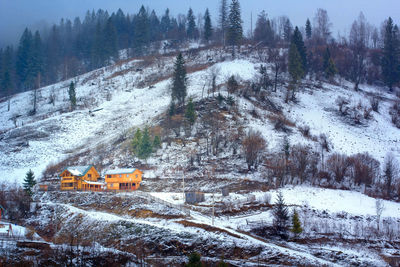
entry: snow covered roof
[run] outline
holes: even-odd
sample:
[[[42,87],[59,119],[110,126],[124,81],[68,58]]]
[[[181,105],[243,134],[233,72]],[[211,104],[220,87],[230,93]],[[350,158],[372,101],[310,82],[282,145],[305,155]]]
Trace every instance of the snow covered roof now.
[[[135,168],[125,168],[121,169],[118,169],[110,170],[105,173],[105,175],[109,175],[122,174],[132,173],[137,169]]]
[[[90,165],[88,166],[73,166],[67,167],[61,172],[64,172],[64,170],[68,170],[72,175],[77,176],[83,176],[89,171],[92,166]]]
[[[107,184],[102,182],[98,182],[88,181],[84,180],[85,183],[92,185],[104,185]]]

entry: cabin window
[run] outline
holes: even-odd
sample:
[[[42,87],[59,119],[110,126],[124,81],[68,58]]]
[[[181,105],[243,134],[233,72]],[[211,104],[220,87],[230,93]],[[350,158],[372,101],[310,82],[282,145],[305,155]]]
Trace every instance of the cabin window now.
[[[111,178],[112,176],[111,175],[107,175],[107,178]]]
[[[125,175],[129,178],[129,174]]]
[[[91,178],[93,176],[90,174],[88,174],[88,178]]]
[[[111,189],[113,187],[113,183],[111,183],[110,185]]]
[[[138,175],[136,173],[136,178],[138,178]]]
[[[119,177],[121,178],[122,176],[120,173]]]

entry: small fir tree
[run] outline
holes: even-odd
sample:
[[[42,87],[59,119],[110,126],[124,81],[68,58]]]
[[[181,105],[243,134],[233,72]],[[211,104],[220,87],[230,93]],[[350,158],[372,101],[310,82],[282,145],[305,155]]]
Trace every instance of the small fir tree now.
[[[159,136],[155,136],[153,142],[153,148],[156,150],[161,147],[161,141]]]
[[[278,195],[277,202],[274,206],[273,211],[273,218],[274,216],[273,223],[274,229],[276,233],[277,234],[283,238],[287,238],[288,225],[289,217],[288,210],[285,204],[283,196],[281,192],[279,192]]]
[[[207,7],[204,17],[204,40],[205,40],[207,44],[211,38],[213,30],[212,27],[211,20],[208,8]]]
[[[138,156],[140,146],[142,138],[142,133],[140,129],[137,129],[134,135],[132,142],[132,149],[135,155]]]
[[[231,94],[234,94],[237,90],[239,86],[239,85],[234,76],[233,74],[228,80],[227,85],[228,92]]]
[[[324,71],[326,78],[331,79],[337,72],[337,70],[332,58],[331,55],[329,48],[327,46],[323,59],[323,65]]]
[[[190,254],[189,258],[188,256],[189,262],[184,266],[189,267],[200,267],[202,266],[201,259],[201,255],[199,253],[195,252],[191,254]]]
[[[296,237],[300,234],[301,234],[303,230],[301,226],[301,223],[299,219],[299,216],[296,209],[294,209],[292,217],[292,225],[291,232],[293,232],[294,233]]]
[[[70,84],[68,94],[69,92],[69,98],[72,110],[73,109],[75,109],[76,105],[76,95],[74,82],[71,82]]]
[[[394,25],[391,17],[389,17],[385,26],[384,43],[381,64],[384,83],[388,86],[390,91],[392,91],[394,86],[400,79],[400,41],[398,34],[398,27]]]
[[[191,8],[190,7],[187,16],[187,37],[190,39],[195,39],[196,37],[196,27],[195,18],[193,12]]]
[[[310,39],[312,35],[312,31],[311,24],[309,19],[307,19],[306,24],[306,38],[309,39]]]
[[[239,45],[243,37],[243,32],[242,21],[241,17],[240,4],[238,0],[232,0],[230,7],[228,19],[227,36],[227,38],[228,44],[232,45],[232,54],[235,55],[235,46]]]
[[[194,104],[191,98],[190,98],[186,108],[185,116],[188,121],[189,121],[190,125],[193,125],[196,119],[196,114]]]
[[[143,133],[142,140],[141,138],[139,149],[138,157],[142,159],[147,159],[151,154],[153,149],[152,147],[152,143],[150,139],[150,136],[148,128],[146,127]]]
[[[299,54],[301,61],[303,71],[303,75],[302,77],[306,74],[308,62],[307,64],[307,53],[305,45],[303,39],[302,35],[298,27],[295,27],[295,29],[292,36],[291,43],[295,45]]]
[[[185,62],[181,53],[177,56],[174,68],[174,74],[172,84],[172,100],[176,99],[179,103],[180,105],[184,105],[186,94],[187,96],[187,80],[186,73]]]
[[[289,67],[288,65],[289,72],[290,76],[291,74],[293,84],[297,84],[298,81],[304,76],[304,72],[302,64],[300,55],[295,44],[293,43],[292,43],[289,50]]]
[[[23,187],[26,193],[30,196],[33,194],[32,190],[36,183],[35,177],[33,171],[30,169],[26,174],[25,179],[24,177]]]

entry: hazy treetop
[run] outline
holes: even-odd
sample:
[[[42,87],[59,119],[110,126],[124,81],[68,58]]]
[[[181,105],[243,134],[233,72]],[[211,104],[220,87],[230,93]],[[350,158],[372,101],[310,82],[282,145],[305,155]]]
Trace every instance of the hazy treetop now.
[[[108,10],[110,14],[120,8],[126,13],[137,13],[141,5],[154,9],[160,16],[168,6],[173,16],[179,13],[186,14],[190,6],[196,16],[200,13],[204,13],[208,6],[214,24],[217,17],[219,0],[204,0],[200,1],[180,0],[147,0],[137,1],[115,0],[111,1],[105,0],[0,0],[0,46],[16,41],[26,26],[33,28],[39,28],[44,24],[58,23],[61,17],[72,19],[77,16],[83,16],[87,10],[96,10],[100,8]],[[257,14],[264,9],[270,18],[283,15],[287,15],[294,25],[304,26],[307,18],[313,18],[318,7],[326,9],[333,25],[333,37],[339,31],[343,34],[348,34],[352,23],[362,11],[369,22],[377,26],[390,15],[396,23],[400,23],[400,2],[396,0],[311,0],[304,1],[294,0],[271,1],[266,0],[241,0],[242,16],[246,33],[250,27],[250,14],[253,13],[253,26],[255,23]]]

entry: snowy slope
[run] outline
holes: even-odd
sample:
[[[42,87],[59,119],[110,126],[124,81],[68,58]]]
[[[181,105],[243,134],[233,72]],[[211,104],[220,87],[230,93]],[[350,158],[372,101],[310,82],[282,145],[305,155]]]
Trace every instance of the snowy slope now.
[[[68,81],[43,88],[39,91],[38,113],[34,116],[27,115],[31,107],[32,92],[27,92],[16,95],[11,99],[11,111],[7,113],[7,102],[0,103],[0,180],[21,181],[30,167],[38,177],[48,164],[57,162],[64,158],[86,150],[95,150],[99,145],[109,144],[124,132],[135,127],[153,123],[153,118],[166,110],[170,102],[169,79],[154,84],[153,88],[138,88],[138,85],[149,77],[162,73],[170,74],[172,70],[173,57],[159,59],[140,71],[135,71],[142,61],[131,61],[123,64],[97,70],[73,79],[77,82],[78,111],[68,112]],[[380,114],[373,113],[374,119],[365,127],[354,127],[347,124],[333,113],[336,108],[335,99],[340,95],[351,95],[355,102],[366,101],[364,93],[358,93],[335,86],[324,84],[324,90],[306,89],[298,93],[299,104],[282,104],[285,114],[299,125],[310,125],[312,135],[327,134],[334,145],[334,151],[350,154],[361,152],[368,152],[382,162],[386,153],[391,151],[400,159],[400,131],[392,126],[387,111],[390,104],[384,101]],[[241,59],[214,64],[211,68],[218,71],[217,84],[224,83],[229,75],[235,75],[241,80],[251,80],[257,73],[257,68],[261,64],[254,59]],[[269,142],[269,149],[278,150],[282,139],[282,134],[276,134],[271,123],[265,120],[256,120],[247,115],[248,119],[248,127],[260,130]],[[190,74],[188,95],[198,101],[204,94],[203,90],[212,69],[206,69]],[[255,108],[248,100],[238,98],[238,106],[245,113]],[[291,143],[310,143],[295,131],[290,137]],[[48,102],[48,97],[54,91],[57,97],[54,106]],[[208,53],[207,51],[199,56],[204,62]],[[28,148],[17,143],[25,141],[29,142]],[[101,109],[91,116],[88,111]],[[281,96],[272,96],[278,101],[282,101]],[[187,65],[196,64],[187,58]],[[15,127],[12,118],[18,116]],[[377,89],[365,87],[369,92]],[[268,112],[260,110],[265,116]]]

